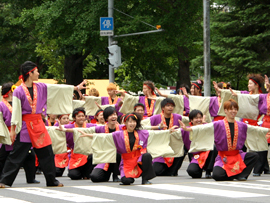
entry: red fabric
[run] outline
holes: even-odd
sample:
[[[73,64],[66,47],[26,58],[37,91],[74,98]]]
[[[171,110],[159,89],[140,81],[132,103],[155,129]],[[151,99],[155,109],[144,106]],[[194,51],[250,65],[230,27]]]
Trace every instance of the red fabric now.
[[[72,150],[70,159],[69,164],[69,169],[74,169],[79,167],[82,166],[87,163],[87,160],[88,156],[81,154],[73,153],[73,150]]]
[[[164,157],[164,160],[167,166],[170,167],[172,166],[174,159],[174,157]]]
[[[55,166],[59,168],[64,168],[68,166],[69,159],[68,154],[69,153],[64,153],[60,154],[56,154],[55,157]]]
[[[137,178],[141,176],[142,171],[138,165],[138,160],[141,155],[141,150],[137,150],[129,153],[126,153],[122,154],[123,165],[125,176],[128,178]]]
[[[228,177],[230,177],[241,173],[246,167],[246,166],[239,153],[239,150],[234,150],[232,151],[219,151],[218,153],[220,156],[224,165],[223,164],[223,168],[226,172]]]
[[[42,119],[41,114],[27,114],[22,116],[22,120],[25,121],[30,138],[32,143],[33,147],[38,149],[41,148],[45,147],[52,144],[51,139],[45,127],[45,125]]]
[[[200,168],[202,169],[204,166],[210,152],[211,151],[203,151],[205,152],[200,152],[195,154],[194,157],[198,162]],[[195,156],[198,155],[200,156],[196,159]]]
[[[35,157],[35,166],[38,167],[39,166],[39,162],[36,154]]]
[[[270,116],[265,115],[263,119],[262,127],[270,128]],[[270,133],[267,133],[266,138],[268,143],[270,143]]]
[[[217,121],[222,120],[226,117],[222,116],[216,116],[215,118],[214,116],[214,121]]]

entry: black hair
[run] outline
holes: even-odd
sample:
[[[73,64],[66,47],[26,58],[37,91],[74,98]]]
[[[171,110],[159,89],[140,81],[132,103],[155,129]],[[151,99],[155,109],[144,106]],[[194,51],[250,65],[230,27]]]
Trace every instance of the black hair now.
[[[141,118],[137,113],[133,112],[134,113],[129,113],[125,115],[124,119],[124,123],[125,122],[131,118],[131,119],[136,121],[137,124],[136,125],[135,130],[137,130],[141,128]]]
[[[192,110],[189,114],[189,119],[190,121],[193,120],[199,113],[203,118],[203,113],[199,110],[196,109]]]
[[[202,89],[202,86],[203,88],[204,81],[200,79],[196,80],[198,81],[192,83],[191,86],[194,85],[194,88],[198,89],[201,93]]]
[[[140,103],[136,103],[134,106],[134,112],[138,106],[144,107],[143,108],[145,111],[145,107],[144,104]]]
[[[72,117],[73,118],[75,119],[77,114],[81,111],[82,113],[83,111],[84,115],[86,114],[85,109],[83,107],[80,107],[76,108],[73,110]]]
[[[170,98],[164,98],[166,99],[162,100],[161,104],[161,108],[165,107],[167,104],[171,104],[175,106],[175,105],[174,101]]]
[[[5,83],[2,85],[2,89],[1,94],[4,95],[11,90],[12,85],[14,85],[14,83],[12,82],[7,82],[9,83]]]
[[[108,107],[106,107],[103,112],[103,116],[105,121],[107,121],[108,117],[113,114],[118,112],[116,110],[114,107],[110,106]]]
[[[27,75],[27,73],[36,67],[38,66],[34,63],[30,61],[27,61],[23,63],[20,68],[22,76],[23,76],[23,80],[26,81],[28,79],[29,75],[28,73]]]

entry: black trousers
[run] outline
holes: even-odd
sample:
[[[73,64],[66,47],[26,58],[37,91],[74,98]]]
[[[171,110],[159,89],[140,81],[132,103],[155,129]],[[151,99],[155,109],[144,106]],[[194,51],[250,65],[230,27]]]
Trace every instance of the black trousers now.
[[[234,176],[228,177],[226,171],[222,168],[218,166],[215,166],[213,170],[213,174],[212,177],[217,181],[229,181],[235,179],[245,177],[243,178],[248,178],[248,177],[250,174],[258,159],[259,159],[259,155],[257,153],[253,152],[248,152],[245,156],[244,161],[246,168],[239,174]]]
[[[217,155],[217,151],[215,147],[214,150],[210,152],[207,158],[204,166],[202,170],[197,163],[190,163],[187,169],[187,173],[193,178],[201,178],[202,176],[203,169],[205,169],[207,173],[211,173],[213,171],[213,167],[215,162],[215,159]]]
[[[62,177],[63,174],[65,170],[65,168],[60,168],[56,167],[56,177]]]
[[[187,171],[188,175],[189,175],[193,178],[201,178],[202,176],[203,169],[205,169],[206,173],[210,174],[213,170],[215,162],[216,157],[217,155],[217,151],[215,147],[214,150],[210,152],[207,158],[203,168],[200,168],[199,164],[194,163],[190,163],[188,166]]]
[[[154,178],[155,176],[156,178],[155,172],[152,165],[152,158],[151,154],[147,153],[146,153],[142,155],[142,165],[139,164],[140,169],[141,167],[142,172],[141,177],[142,175],[142,180],[149,180]],[[128,185],[134,182],[134,178],[128,178],[124,176],[124,177],[121,178],[121,182],[125,185]]]
[[[89,155],[87,159],[87,163],[82,166],[79,167],[74,169],[69,169],[68,172],[68,177],[69,177],[73,180],[78,180],[83,178],[84,179],[89,179],[90,177],[90,175],[95,165],[92,164],[92,155]]]
[[[267,155],[268,155],[268,151],[259,151],[261,152],[256,152],[259,156],[259,158],[257,162],[254,167],[253,173],[259,174],[263,174],[262,173],[264,170],[265,165],[268,164]]]
[[[18,134],[14,143],[13,147],[13,151],[11,151],[7,159],[1,175],[0,183],[2,183],[6,185],[12,186],[13,183],[18,173],[20,168],[26,159],[32,146],[32,144],[30,143],[26,143],[20,142],[20,134]],[[47,186],[56,186],[60,183],[55,179],[55,169],[54,156],[51,145],[38,149],[34,148],[34,150],[39,160],[39,163],[45,177]]]
[[[26,176],[26,179],[27,183],[33,183],[35,179],[35,173],[36,169],[35,164],[35,153],[33,149],[30,149],[26,158],[22,165],[23,169],[24,168]],[[5,149],[5,145],[2,145],[1,149],[0,150],[0,179],[6,161],[11,151],[6,151]]]
[[[90,176],[92,182],[105,182],[109,181],[112,172],[113,174],[113,178],[115,178],[120,174],[119,169],[119,165],[121,161],[121,155],[119,154],[117,154],[117,163],[110,163],[108,170],[106,171],[100,168],[94,168]]]

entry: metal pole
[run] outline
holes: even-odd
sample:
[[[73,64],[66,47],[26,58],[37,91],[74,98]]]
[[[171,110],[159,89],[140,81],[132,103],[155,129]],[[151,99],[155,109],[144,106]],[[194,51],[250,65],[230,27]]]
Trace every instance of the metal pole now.
[[[203,0],[203,8],[204,26],[204,96],[211,96],[211,78],[210,59],[210,0]]]
[[[113,17],[113,10],[114,4],[114,0],[108,0],[108,17]],[[109,66],[109,81],[110,83],[114,83],[115,79],[114,70],[112,66],[110,64]],[[113,36],[108,36],[108,46],[111,46],[111,44],[113,40]]]

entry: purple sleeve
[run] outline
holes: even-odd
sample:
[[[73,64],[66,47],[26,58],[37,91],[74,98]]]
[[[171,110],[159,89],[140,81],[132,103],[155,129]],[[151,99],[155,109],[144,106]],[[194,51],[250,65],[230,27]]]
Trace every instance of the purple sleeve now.
[[[219,109],[218,97],[210,97],[210,99],[209,112],[212,117],[216,117]]]
[[[109,103],[108,97],[101,97],[101,105],[108,105]]]
[[[66,137],[67,145],[68,147],[73,149],[74,147],[73,133],[70,133],[66,132]],[[74,128],[74,124],[68,124],[63,127],[67,128]]]
[[[112,133],[114,141],[117,151],[117,153],[121,154],[126,153],[124,140],[123,137],[123,131],[117,131]]]
[[[98,133],[105,133],[105,126],[96,126],[95,128],[95,132]]]
[[[189,138],[189,132],[187,131],[183,131],[185,130],[181,129],[182,137],[184,144],[184,145],[187,149],[188,151],[190,148],[191,142]]]
[[[190,110],[189,104],[189,100],[186,96],[182,96],[184,97],[184,106],[185,116],[187,116],[189,114]]]
[[[242,95],[243,94],[249,94],[249,91],[240,91]]]
[[[266,115],[267,113],[267,95],[269,94],[260,94],[259,99],[258,107],[259,111],[259,114],[262,115],[262,114]]]

